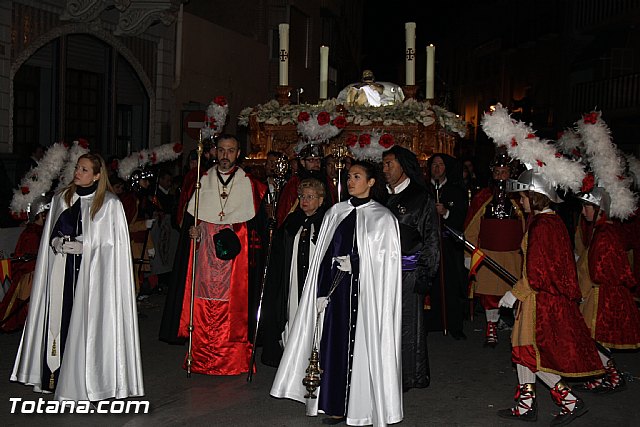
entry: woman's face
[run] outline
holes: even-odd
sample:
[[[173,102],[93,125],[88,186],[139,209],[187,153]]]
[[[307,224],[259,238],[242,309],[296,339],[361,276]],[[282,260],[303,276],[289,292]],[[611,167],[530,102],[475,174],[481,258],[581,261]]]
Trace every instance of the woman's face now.
[[[74,177],[74,184],[81,187],[90,187],[96,181],[100,178],[100,173],[94,174],[93,169],[93,163],[88,158],[82,158],[78,160],[75,170]]]
[[[308,216],[312,216],[323,202],[323,198],[318,196],[317,192],[311,188],[303,188],[301,192],[298,197],[300,202],[300,206],[303,212]]]
[[[365,198],[369,196],[370,189],[374,185],[375,181],[373,178],[367,179],[366,172],[364,168],[358,165],[355,165],[350,168],[348,173],[347,184],[349,194],[354,197],[361,198]]]
[[[531,213],[530,200],[528,196],[525,192],[520,192],[520,201],[524,211],[527,213]]]
[[[583,216],[587,222],[592,222],[594,221],[595,213],[595,208],[593,205],[584,203],[586,204],[583,204],[582,213]]]

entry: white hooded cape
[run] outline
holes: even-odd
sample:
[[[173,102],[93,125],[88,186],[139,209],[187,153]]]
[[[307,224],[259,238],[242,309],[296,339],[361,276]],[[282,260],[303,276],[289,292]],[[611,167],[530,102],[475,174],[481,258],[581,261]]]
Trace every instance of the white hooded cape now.
[[[142,396],[144,392],[137,319],[137,312],[129,233],[122,204],[114,194],[107,192],[102,206],[94,219],[90,219],[90,208],[95,193],[81,198],[81,209],[83,249],[67,338],[55,395],[58,400],[101,400],[114,397]],[[54,197],[44,228],[35,270],[28,317],[10,380],[34,386],[34,391],[42,392],[42,362],[51,352],[44,348],[46,321],[49,315],[50,301],[61,303],[61,298],[55,298],[55,290],[64,279],[64,266],[66,255],[54,253],[50,245],[50,232],[61,214],[67,207],[61,192]],[[74,195],[72,204],[79,198]],[[58,270],[61,274],[51,274]]]
[[[357,320],[349,398],[346,423],[350,425],[364,425],[373,424],[378,426],[400,422],[403,418],[401,360],[401,254],[398,222],[389,210],[374,200],[355,208],[347,201],[333,206],[324,217],[296,316],[270,394],[275,397],[293,399],[307,404],[307,415],[317,416],[317,399],[305,399],[306,390],[302,383],[311,353],[316,319],[317,278],[320,265],[337,227],[352,210],[356,209],[356,235],[359,257],[360,283]],[[318,334],[322,335],[323,316],[320,315]]]

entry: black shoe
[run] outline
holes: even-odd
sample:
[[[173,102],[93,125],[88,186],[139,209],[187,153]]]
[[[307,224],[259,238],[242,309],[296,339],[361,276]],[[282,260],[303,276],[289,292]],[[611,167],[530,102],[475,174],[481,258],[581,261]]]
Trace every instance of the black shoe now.
[[[455,340],[466,340],[467,338],[463,331],[459,330],[461,331],[451,331],[450,334]]]
[[[342,423],[346,421],[346,417],[336,417],[338,418],[332,417],[327,417],[322,420],[322,423],[326,425],[336,425]]]
[[[561,413],[558,415],[551,421],[550,426],[561,426],[566,425],[587,412],[588,410],[583,400],[578,399],[572,412],[565,413]]]
[[[518,415],[514,412],[513,408],[502,409],[497,411],[497,415],[502,418],[517,420],[529,422],[533,422],[537,421],[537,403],[534,401],[532,408],[528,411],[520,415]]]

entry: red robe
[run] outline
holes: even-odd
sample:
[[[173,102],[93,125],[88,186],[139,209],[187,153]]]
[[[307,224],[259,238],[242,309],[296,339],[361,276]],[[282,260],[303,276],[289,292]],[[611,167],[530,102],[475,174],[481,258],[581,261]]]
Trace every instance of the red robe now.
[[[524,242],[525,264],[522,278],[527,279],[530,289],[523,300],[519,282],[513,289],[513,293],[521,302],[514,326],[514,336],[517,329],[522,335],[533,333],[532,344],[512,342],[512,359],[514,363],[523,365],[535,372],[539,370],[570,377],[598,375],[603,373],[603,366],[578,307],[581,296],[573,253],[566,227],[558,215],[551,213],[540,213],[532,217]]]
[[[14,331],[23,327],[28,313],[28,303],[25,303],[30,293],[31,282],[31,277],[26,276],[35,270],[36,258],[34,257],[38,254],[40,242],[44,226],[33,223],[29,223],[20,235],[15,247],[14,256],[17,257],[30,256],[34,258],[28,261],[14,261],[11,265],[11,276],[12,284],[4,298],[0,304],[0,322],[6,320],[2,325],[0,329],[6,332]]]
[[[194,298],[192,345],[192,372],[213,375],[236,375],[248,372],[252,347],[248,337],[249,257],[251,232],[245,223],[233,224],[233,229],[240,241],[241,247],[240,253],[232,260],[222,264],[225,271],[219,274],[228,274],[230,279],[228,293],[221,299]],[[189,260],[178,336],[188,338],[192,275],[192,263],[193,247],[189,251]],[[255,213],[258,213],[261,202],[267,190],[266,185],[247,175],[251,181]],[[221,227],[213,223],[206,225],[213,229]]]
[[[640,314],[636,306],[631,290],[636,284],[622,241],[621,231],[616,225],[609,223],[603,223],[596,226],[588,252],[589,274],[592,281],[598,285],[597,314],[591,332],[594,339],[606,347],[625,349],[640,347]]]

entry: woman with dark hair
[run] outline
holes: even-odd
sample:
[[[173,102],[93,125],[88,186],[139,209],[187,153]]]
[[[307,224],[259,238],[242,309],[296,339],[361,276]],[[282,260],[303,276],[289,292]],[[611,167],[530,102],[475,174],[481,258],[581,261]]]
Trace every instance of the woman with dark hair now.
[[[11,379],[34,387],[35,392],[54,392],[57,400],[98,400],[144,395],[132,263],[127,223],[121,202],[112,191],[104,161],[98,155],[87,153],[78,158],[73,181],[54,197],[44,228],[35,270],[29,313],[16,359]]]
[[[334,205],[327,213],[321,225],[317,244],[298,309],[271,392],[274,397],[287,398],[307,403],[307,415],[314,416],[321,412],[331,416],[322,421],[326,424],[337,424],[344,421],[351,425],[383,425],[400,422],[403,417],[402,400],[401,351],[401,254],[398,223],[392,213],[374,199],[383,194],[384,188],[375,165],[367,162],[355,162],[349,170],[347,184],[351,199]],[[313,347],[318,347],[321,373],[318,399],[306,399],[307,391],[302,383]]]

